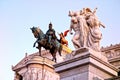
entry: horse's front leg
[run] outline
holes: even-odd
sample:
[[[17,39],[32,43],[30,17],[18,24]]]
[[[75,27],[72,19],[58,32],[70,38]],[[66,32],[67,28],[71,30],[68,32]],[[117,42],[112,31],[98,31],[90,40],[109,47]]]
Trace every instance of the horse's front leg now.
[[[36,44],[36,41],[33,45],[34,48]]]
[[[33,45],[34,48],[36,46],[36,42],[37,44],[39,40],[37,39]]]
[[[34,48],[35,46],[38,41],[37,39],[33,45]]]

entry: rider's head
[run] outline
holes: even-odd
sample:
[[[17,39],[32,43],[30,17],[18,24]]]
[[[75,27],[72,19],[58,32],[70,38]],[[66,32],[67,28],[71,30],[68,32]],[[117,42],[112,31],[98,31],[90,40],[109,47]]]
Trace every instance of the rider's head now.
[[[50,21],[49,25],[49,29],[52,29],[52,23]]]

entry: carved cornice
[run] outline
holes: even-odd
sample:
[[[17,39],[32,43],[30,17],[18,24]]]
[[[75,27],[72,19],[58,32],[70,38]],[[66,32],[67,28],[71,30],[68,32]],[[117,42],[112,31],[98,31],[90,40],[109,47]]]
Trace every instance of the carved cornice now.
[[[118,56],[118,57],[110,59],[109,60],[110,63],[117,62],[119,61],[120,63],[120,56]]]
[[[120,43],[118,44],[112,45],[112,44],[109,46],[105,47],[101,47],[101,51],[103,52],[115,49],[120,48]]]
[[[101,50],[108,59],[109,62],[112,63],[118,61],[119,61],[120,55],[120,44],[114,44],[116,45],[111,45],[108,47],[103,48],[102,46]]]
[[[20,69],[24,67],[27,67],[27,65],[32,64],[43,64],[53,68],[53,66],[51,65],[56,64],[54,62],[47,58],[41,57],[40,58],[39,53],[34,53],[30,55],[23,58],[17,65],[13,66],[12,65],[12,70],[15,71]],[[46,54],[46,51],[43,50],[42,53],[45,54]]]

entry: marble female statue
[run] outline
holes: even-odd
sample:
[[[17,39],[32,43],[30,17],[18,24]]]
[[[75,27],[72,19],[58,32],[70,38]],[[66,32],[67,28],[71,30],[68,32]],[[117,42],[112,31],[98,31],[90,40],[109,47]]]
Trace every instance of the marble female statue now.
[[[84,16],[82,11],[78,11],[74,12],[69,11],[69,15],[71,18],[70,33],[72,30],[73,29],[75,33],[72,39],[72,41],[74,45],[75,48],[77,49],[82,47],[86,47],[87,45],[86,44],[87,42],[88,28],[85,18],[85,16]]]
[[[71,17],[70,30],[69,31],[71,35],[72,33],[73,35],[72,30],[75,32],[73,37],[72,40],[73,44],[76,50],[77,49],[81,47],[79,40],[80,38],[80,29],[78,25],[78,22],[76,17],[75,12],[71,11],[69,11],[69,16]]]
[[[97,51],[100,51],[100,41],[102,38],[102,34],[100,30],[100,26],[102,26],[104,28],[106,27],[100,22],[95,14],[95,13],[97,9],[96,7],[95,10],[93,12],[88,8],[86,8],[86,14],[85,12],[86,16],[86,20],[89,28],[88,43],[87,41],[88,48],[89,47]]]

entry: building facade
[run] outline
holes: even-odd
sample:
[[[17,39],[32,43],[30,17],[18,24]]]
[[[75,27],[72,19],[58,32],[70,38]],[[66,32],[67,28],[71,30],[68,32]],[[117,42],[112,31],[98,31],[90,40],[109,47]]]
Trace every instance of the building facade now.
[[[62,79],[60,78],[60,74],[55,72],[55,67],[52,66],[56,64],[56,63],[52,61],[51,62],[52,57],[50,53],[48,52],[50,51],[42,50],[42,57],[40,57],[38,52],[36,53],[34,53],[30,55],[25,54],[25,56],[19,63],[12,67],[12,69],[15,73],[15,75],[14,80],[72,80],[70,79]],[[107,47],[103,47],[101,48],[102,54],[103,55],[107,57],[107,61],[110,62],[107,64],[113,65],[116,69],[117,67],[118,72],[117,76],[116,76],[112,78],[111,77],[105,80],[120,80],[120,73],[119,75],[120,67],[120,44],[114,44],[116,45],[111,45]],[[57,62],[58,64],[64,62],[66,57],[66,55],[70,54],[72,51],[68,48],[64,46],[62,53],[62,57],[58,55],[57,56]],[[103,80],[96,77],[94,77],[93,80]],[[89,80],[91,79],[87,79],[85,80]],[[106,58],[101,58],[104,59]],[[75,80],[77,80],[76,78]]]

